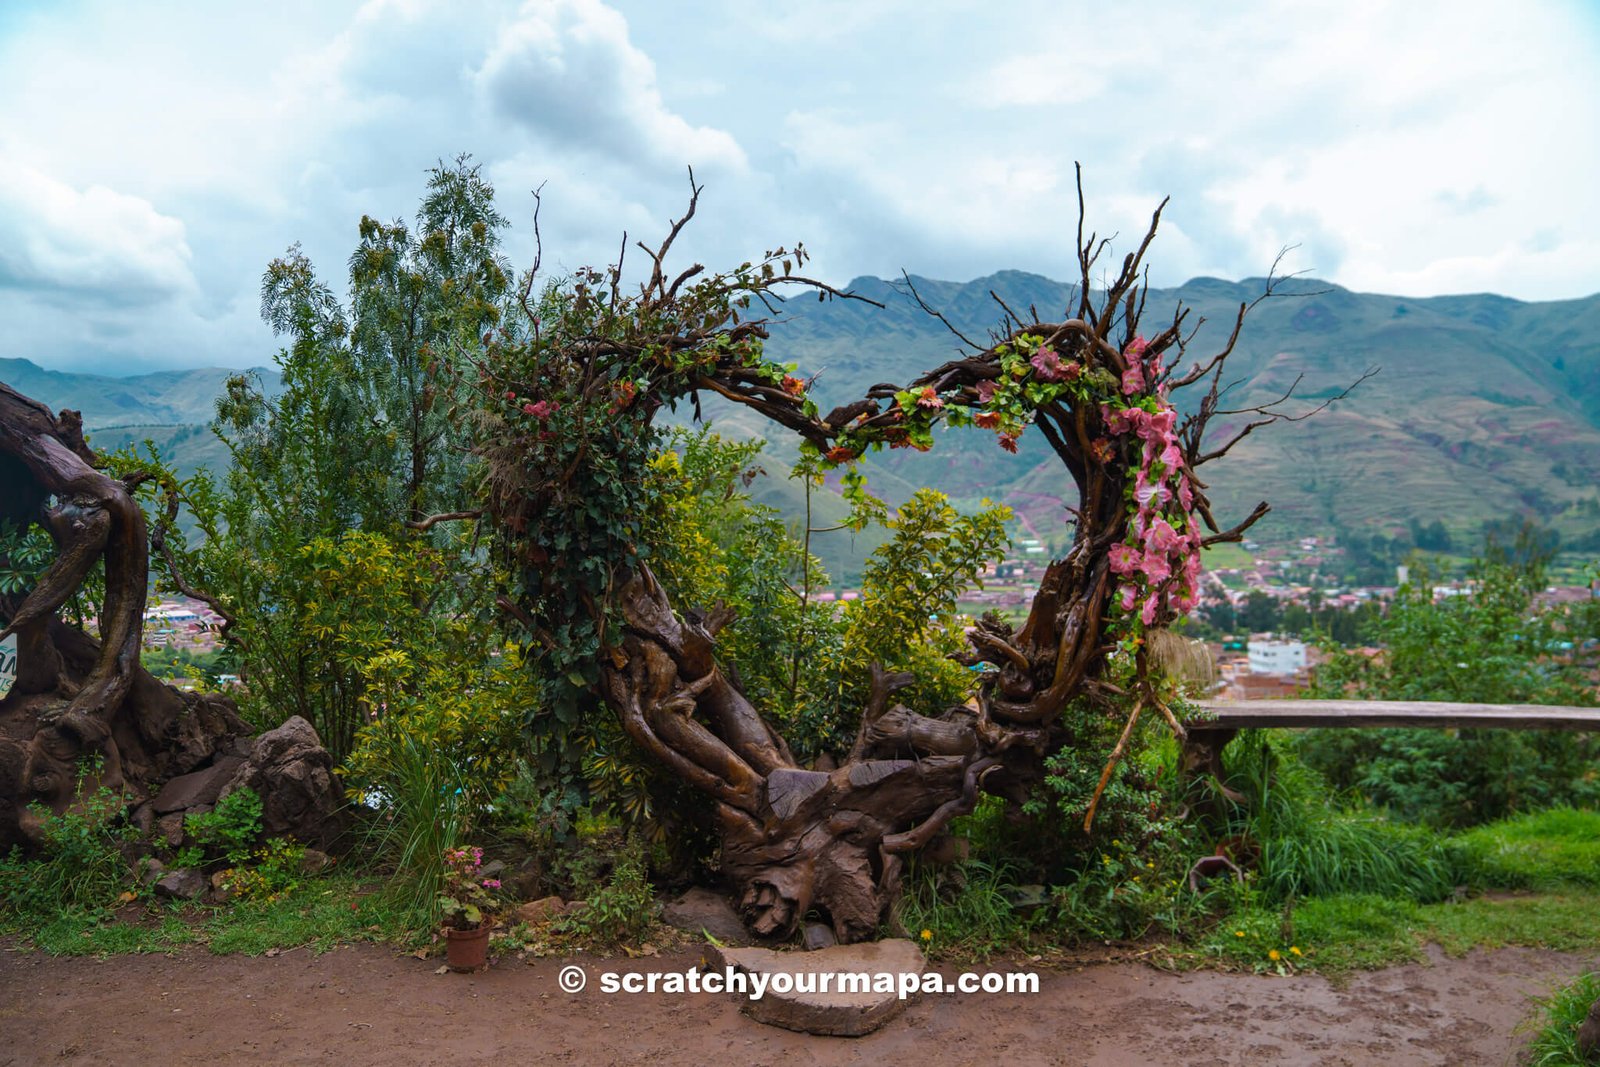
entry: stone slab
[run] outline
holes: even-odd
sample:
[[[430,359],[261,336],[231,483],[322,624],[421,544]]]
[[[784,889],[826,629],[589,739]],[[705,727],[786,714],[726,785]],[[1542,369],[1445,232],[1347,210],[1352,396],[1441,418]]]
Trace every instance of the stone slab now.
[[[732,906],[724,895],[705,888],[695,887],[664,906],[661,919],[669,925],[693,936],[707,935],[726,945],[746,945],[751,938]]]
[[[897,988],[894,992],[842,992],[834,988],[819,992],[821,974],[922,974],[926,963],[920,948],[908,939],[891,940],[834,946],[807,952],[782,952],[756,947],[709,947],[708,958],[714,967],[735,969],[767,976],[769,985],[759,1001],[735,992],[744,1013],[759,1022],[801,1032],[832,1036],[860,1036],[876,1031],[903,1011],[918,996],[917,992],[902,1000]],[[778,989],[772,978],[785,973],[798,988],[785,992]]]
[[[239,757],[222,756],[211,766],[169,780],[152,801],[152,808],[160,816],[216,803],[221,792],[245,761]]]

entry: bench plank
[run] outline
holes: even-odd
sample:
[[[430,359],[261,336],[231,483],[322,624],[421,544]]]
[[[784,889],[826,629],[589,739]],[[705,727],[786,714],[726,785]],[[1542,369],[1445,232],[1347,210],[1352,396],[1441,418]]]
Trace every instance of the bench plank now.
[[[1487,704],[1409,701],[1309,700],[1206,701],[1195,702],[1216,717],[1190,720],[1184,724],[1189,732],[1233,731],[1244,728],[1292,727],[1409,727],[1600,730],[1600,708],[1517,704]]]

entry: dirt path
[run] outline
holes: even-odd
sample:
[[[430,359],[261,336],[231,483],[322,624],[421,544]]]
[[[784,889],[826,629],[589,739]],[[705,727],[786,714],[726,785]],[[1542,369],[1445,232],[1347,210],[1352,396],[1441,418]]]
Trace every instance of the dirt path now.
[[[1530,999],[1600,960],[1524,949],[1501,950],[1359,975],[1341,990],[1321,978],[1162,973],[1134,963],[1096,964],[1078,970],[1043,972],[1038,996],[973,995],[924,998],[878,1034],[859,1039],[816,1038],[765,1027],[742,1017],[732,999],[718,995],[604,995],[593,980],[600,970],[681,970],[698,963],[698,953],[635,961],[584,960],[592,980],[588,992],[569,996],[556,986],[561,961],[502,961],[481,976],[435,975],[436,964],[361,945],[315,957],[303,949],[272,958],[218,957],[191,949],[175,956],[62,959],[0,948],[0,1064],[241,1064],[329,1062],[344,1065],[518,1064],[549,1061],[584,1064],[694,1064],[698,1067],[856,1063],[1159,1065],[1262,1064],[1507,1065],[1527,1038],[1513,1031],[1531,1010]]]

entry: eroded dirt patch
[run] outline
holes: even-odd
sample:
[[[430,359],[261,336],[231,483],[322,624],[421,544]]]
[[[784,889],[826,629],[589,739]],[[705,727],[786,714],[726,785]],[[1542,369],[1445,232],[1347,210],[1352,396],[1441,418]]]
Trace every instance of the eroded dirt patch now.
[[[34,952],[0,951],[0,1065],[45,1063],[177,1064],[333,1062],[352,1065],[497,1064],[544,1061],[590,1064],[865,1064],[870,1063],[1160,1065],[1263,1064],[1506,1065],[1527,1040],[1514,1030],[1532,1009],[1529,999],[1597,964],[1600,958],[1524,949],[1477,952],[1457,961],[1431,951],[1430,962],[1356,975],[1339,987],[1317,976],[1265,977],[1207,973],[1169,974],[1128,962],[1042,972],[1038,996],[971,995],[924,998],[880,1032],[860,1039],[808,1037],[753,1023],[725,995],[606,995],[598,992],[598,970],[681,970],[699,963],[697,951],[634,961],[575,958],[590,969],[591,987],[579,996],[561,992],[556,979],[565,961],[500,961],[480,975],[436,975],[437,960],[422,961],[373,946],[353,946],[317,956],[300,949],[271,958],[218,957],[193,948],[173,957],[50,958]]]

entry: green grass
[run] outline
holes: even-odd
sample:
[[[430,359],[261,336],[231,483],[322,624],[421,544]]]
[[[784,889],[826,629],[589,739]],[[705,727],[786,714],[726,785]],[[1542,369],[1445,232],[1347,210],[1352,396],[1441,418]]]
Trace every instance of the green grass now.
[[[1558,808],[1478,827],[1452,838],[1448,847],[1463,881],[1477,888],[1552,889],[1570,885],[1600,888],[1600,812]]]
[[[1011,904],[1006,892],[1012,888],[1006,869],[970,859],[959,867],[961,881],[954,881],[956,868],[919,866],[909,872],[900,906],[900,918],[907,931],[936,959],[982,960],[1021,945],[1031,924]],[[931,936],[923,939],[924,930]]]
[[[419,930],[404,900],[355,875],[335,874],[307,881],[273,901],[237,901],[222,907],[148,905],[142,910],[126,908],[119,912],[68,909],[33,923],[14,918],[0,924],[0,933],[13,935],[52,955],[93,955],[168,953],[189,945],[204,947],[217,954],[260,955],[272,949],[308,947],[319,954],[341,943],[368,942],[417,943],[427,931]]]
[[[1385,894],[1426,901],[1446,898],[1456,883],[1447,853],[1439,836],[1419,827],[1392,821],[1366,808],[1347,809],[1331,795],[1327,783],[1298,757],[1283,731],[1257,731],[1235,743],[1230,752],[1230,784],[1248,798],[1248,805],[1233,813],[1234,831],[1260,843],[1259,886],[1272,900],[1341,894]]]
[[[99,956],[132,954],[169,953],[198,939],[198,930],[175,911],[153,911],[134,922],[79,910],[61,912],[34,930],[19,931],[37,947],[50,955],[71,956]]]
[[[1350,894],[1308,899],[1289,909],[1246,904],[1222,920],[1198,946],[1201,963],[1210,961],[1232,968],[1260,971],[1312,969],[1333,974],[1355,970],[1377,968],[1422,959],[1424,924],[1417,905],[1407,900],[1369,894]]]
[[[1531,1023],[1538,1028],[1523,1061],[1530,1067],[1582,1067],[1583,1061],[1576,1046],[1576,1032],[1584,1020],[1590,1006],[1600,998],[1600,970],[1583,975],[1539,1002],[1540,1010]]]
[[[279,900],[243,903],[218,911],[203,924],[203,938],[212,953],[260,955],[274,948],[285,949],[306,946],[319,954],[347,942],[414,941],[417,935],[407,922],[410,912],[386,893],[367,893],[364,886],[350,878],[331,878],[310,882]]]
[[[1207,570],[1229,569],[1249,569],[1254,567],[1254,559],[1248,551],[1236,543],[1221,543],[1205,547],[1202,556],[1204,564]]]
[[[1420,909],[1428,939],[1441,945],[1451,955],[1460,956],[1475,948],[1496,948],[1512,945],[1568,951],[1588,950],[1600,946],[1600,926],[1594,919],[1600,912],[1600,894],[1584,891],[1505,897],[1478,897],[1459,904],[1437,904]]]
[[[1305,899],[1289,910],[1246,902],[1225,918],[1196,945],[1189,963],[1261,971],[1311,969],[1331,975],[1421,961],[1427,943],[1437,943],[1451,956],[1461,956],[1476,948],[1493,949],[1511,945],[1567,951],[1584,951],[1600,947],[1600,930],[1593,918],[1600,910],[1600,894],[1575,890],[1571,893],[1476,898],[1457,904],[1420,905],[1407,899],[1371,894],[1348,894]]]

